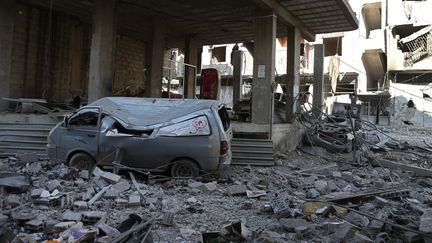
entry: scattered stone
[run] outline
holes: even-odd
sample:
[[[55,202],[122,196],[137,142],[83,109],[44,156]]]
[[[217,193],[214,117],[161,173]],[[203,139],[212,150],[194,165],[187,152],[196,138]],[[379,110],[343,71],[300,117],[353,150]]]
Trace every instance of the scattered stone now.
[[[324,194],[326,193],[328,185],[327,181],[323,180],[318,180],[314,182],[314,183],[315,188],[320,192],[318,193]]]
[[[161,223],[162,225],[171,226],[173,225],[174,217],[174,213],[170,212],[167,212],[163,214],[162,222]]]
[[[10,195],[8,195],[3,202],[4,205],[7,206],[8,206],[13,208],[21,205],[21,199],[18,195],[12,194]]]
[[[78,212],[67,211],[62,214],[62,220],[65,221],[77,221],[77,222],[81,220],[82,216],[82,214]]]
[[[47,181],[46,187],[48,190],[48,191],[52,192],[54,190],[59,188],[61,184],[60,183],[58,180],[52,180],[48,182]]]
[[[92,176],[93,175],[96,177],[100,177],[106,172],[100,169],[100,168],[96,166],[96,168],[95,166],[92,172]]]
[[[132,207],[136,207],[141,205],[141,196],[138,194],[130,194],[129,196],[128,205]]]
[[[304,226],[308,226],[309,224],[306,220],[302,219],[294,218],[281,218],[279,222],[281,227],[285,230],[292,233],[295,233],[295,228]]]
[[[111,188],[112,189],[107,189],[103,196],[105,198],[110,199],[114,199],[118,197],[119,195],[119,191],[115,189]]]
[[[27,172],[34,175],[39,174],[42,169],[42,167],[40,163],[38,162],[33,162],[35,163],[31,163],[27,169]]]
[[[342,174],[341,173],[343,179],[349,181],[353,181],[353,173],[349,171],[343,171]]]
[[[102,189],[109,185],[109,183],[102,179],[95,179],[94,181],[97,186],[101,189]]]
[[[83,201],[76,201],[73,203],[73,207],[77,210],[84,210],[88,208],[87,202]]]
[[[60,231],[68,229],[77,224],[76,223],[75,221],[67,221],[65,222],[61,222],[54,225],[54,228]]]
[[[105,172],[101,175],[101,179],[102,178],[108,182],[112,184],[114,184],[118,183],[121,179],[122,178],[118,175],[110,172]]]
[[[114,206],[117,208],[125,208],[128,204],[128,200],[127,200],[120,198],[116,198],[114,201]]]
[[[195,197],[191,197],[189,198],[185,201],[189,204],[196,204],[198,202],[196,198]]]
[[[51,193],[47,190],[43,190],[41,194],[40,195],[41,198],[47,198],[51,196]]]
[[[206,183],[201,186],[200,189],[205,192],[212,192],[217,190],[218,188],[217,189],[217,184],[214,182],[208,182],[210,183]]]
[[[125,180],[123,180],[119,182],[115,184],[114,184],[112,188],[117,190],[120,194],[121,193],[130,189],[130,183]]]
[[[79,177],[85,180],[86,180],[90,179],[90,175],[88,170],[81,170],[79,173]]]
[[[158,202],[158,198],[155,198],[149,197],[145,199],[145,203],[146,205],[155,204]]]
[[[332,174],[333,177],[336,178],[342,178],[342,173],[338,171],[333,171]]]
[[[228,195],[233,196],[242,196],[246,195],[246,191],[247,189],[245,185],[233,185],[229,187],[228,187],[226,191]]]
[[[353,225],[349,224],[351,223],[344,222],[343,224],[339,226],[334,235],[335,238],[340,241],[347,241],[347,240],[352,238],[354,235],[356,231]]]
[[[190,182],[188,185],[189,188],[194,189],[198,189],[202,187],[203,185],[203,183],[202,182],[192,181],[194,182]]]
[[[89,225],[92,225],[98,222],[101,218],[105,216],[106,214],[105,212],[97,211],[85,211],[87,212],[82,212],[82,222]]]
[[[320,192],[313,188],[312,188],[307,192],[306,197],[309,198],[314,199],[320,197]]]
[[[310,235],[313,230],[313,229],[314,228],[309,225],[305,226],[298,226],[295,228],[295,232],[297,236],[297,238],[302,239],[306,238],[309,234]]]

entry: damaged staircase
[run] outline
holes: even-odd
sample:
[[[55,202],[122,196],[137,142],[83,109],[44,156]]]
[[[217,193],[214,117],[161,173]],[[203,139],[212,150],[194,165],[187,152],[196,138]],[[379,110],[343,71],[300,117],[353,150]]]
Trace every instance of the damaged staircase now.
[[[232,165],[243,165],[266,166],[272,166],[276,163],[274,161],[273,144],[272,140],[266,139],[260,139],[238,138],[233,138],[231,144],[232,156]]]
[[[17,123],[0,123],[0,155],[6,155],[4,156],[13,155],[18,153],[29,152],[34,152],[41,155],[45,155],[46,151],[47,137],[50,131],[56,124],[39,124]]]

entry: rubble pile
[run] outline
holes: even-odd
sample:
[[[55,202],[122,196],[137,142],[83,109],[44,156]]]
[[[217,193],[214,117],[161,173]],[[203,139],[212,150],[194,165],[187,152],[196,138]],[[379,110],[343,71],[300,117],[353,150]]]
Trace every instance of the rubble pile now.
[[[97,168],[92,171],[80,170],[30,155],[11,157],[0,160],[0,207],[0,242],[248,242],[295,242],[302,241],[325,242],[429,242],[432,238],[432,176],[429,172],[430,157],[429,148],[389,139],[384,145],[369,144],[368,149],[360,147],[356,155],[359,159],[353,159],[352,153],[334,153],[320,147],[301,147],[294,153],[277,155],[278,166],[268,167],[233,166],[217,176],[211,175],[193,179],[175,179],[122,172],[117,174]],[[425,131],[406,130],[412,137]],[[431,144],[430,137],[424,136],[425,144]]]

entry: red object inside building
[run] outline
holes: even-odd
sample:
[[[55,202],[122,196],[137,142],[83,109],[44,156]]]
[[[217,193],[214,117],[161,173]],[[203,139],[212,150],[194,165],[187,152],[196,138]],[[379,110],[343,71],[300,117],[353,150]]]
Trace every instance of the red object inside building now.
[[[208,68],[206,69],[202,69],[201,74],[201,81],[200,98],[203,99],[217,100],[219,98],[220,86],[220,77],[217,69],[212,68]]]

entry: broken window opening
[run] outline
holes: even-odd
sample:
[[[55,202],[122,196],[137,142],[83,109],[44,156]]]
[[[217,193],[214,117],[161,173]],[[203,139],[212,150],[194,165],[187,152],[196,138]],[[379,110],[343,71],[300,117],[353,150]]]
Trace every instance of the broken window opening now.
[[[342,56],[342,37],[336,37],[332,38],[324,38],[323,41],[325,52],[325,56],[333,56],[337,54],[337,55]]]
[[[230,122],[229,115],[225,107],[226,106],[221,106],[218,111],[218,113],[223,125],[224,131],[227,131],[230,127]]]
[[[412,67],[416,62],[420,61],[425,58],[432,55],[432,26],[427,26],[403,38],[398,41],[398,47],[404,54],[404,67]]]
[[[98,123],[99,114],[99,110],[97,109],[85,109],[73,115],[69,120],[68,124],[72,126],[89,126],[96,127]]]
[[[214,47],[212,51],[212,58],[214,61],[214,63],[226,62],[226,46],[221,46],[223,47]]]

